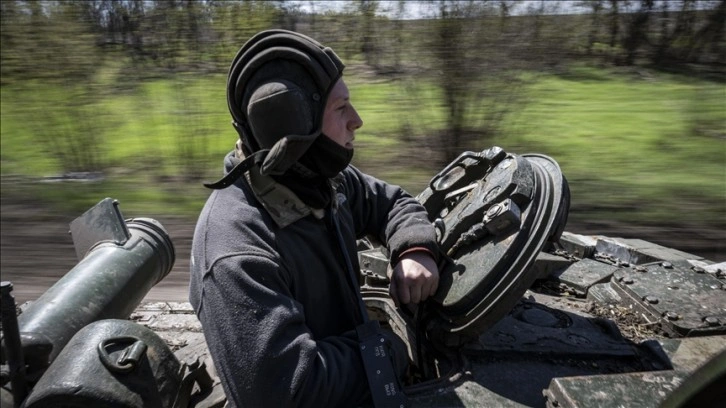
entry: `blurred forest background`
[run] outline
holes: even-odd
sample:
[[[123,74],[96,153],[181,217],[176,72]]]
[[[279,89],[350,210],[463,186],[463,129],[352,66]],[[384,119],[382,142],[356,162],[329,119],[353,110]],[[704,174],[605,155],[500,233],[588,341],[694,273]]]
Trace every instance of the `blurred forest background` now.
[[[365,125],[357,132],[355,166],[418,194],[437,171],[465,150],[479,151],[495,144],[515,153],[544,153],[558,161],[570,183],[573,199],[568,231],[643,238],[725,262],[726,256],[726,0],[456,1],[305,1],[135,0],[37,1],[5,0],[0,2],[2,249],[3,274],[20,274],[23,268],[58,269],[58,256],[43,254],[46,264],[29,264],[29,246],[50,251],[59,240],[71,241],[48,232],[49,225],[62,221],[62,226],[106,196],[118,199],[125,215],[154,217],[173,228],[176,246],[187,246],[196,217],[209,193],[200,183],[220,176],[222,156],[232,148],[237,137],[231,125],[225,97],[226,73],[233,55],[252,34],[271,27],[300,31],[333,48],[347,65],[345,77]],[[187,252],[176,256],[183,266]]]

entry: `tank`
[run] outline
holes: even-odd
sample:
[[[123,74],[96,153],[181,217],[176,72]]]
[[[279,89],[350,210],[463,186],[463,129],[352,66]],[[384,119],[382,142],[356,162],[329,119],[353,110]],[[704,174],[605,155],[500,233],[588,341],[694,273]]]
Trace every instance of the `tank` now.
[[[514,154],[493,146],[480,152],[465,152],[439,172],[417,198],[426,207],[442,248],[440,288],[433,298],[415,308],[398,308],[388,294],[388,253],[365,239],[360,241],[361,291],[369,316],[405,340],[412,364],[402,383],[410,407],[670,407],[717,406],[726,400],[726,264],[642,240],[569,233],[566,224],[571,199],[567,181],[554,158],[538,154]],[[198,321],[188,302],[140,302],[149,289],[166,275],[174,261],[173,245],[160,223],[150,219],[124,220],[115,201],[107,198],[70,224],[80,263],[38,299],[15,312],[11,283],[3,281],[2,406],[222,407],[227,403]]]

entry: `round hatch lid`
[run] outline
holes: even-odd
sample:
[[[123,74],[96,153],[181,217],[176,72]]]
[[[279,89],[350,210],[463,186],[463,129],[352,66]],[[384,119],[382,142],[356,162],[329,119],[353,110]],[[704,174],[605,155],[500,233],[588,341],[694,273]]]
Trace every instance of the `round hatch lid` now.
[[[418,196],[434,222],[441,248],[450,259],[441,270],[439,288],[435,296],[428,304],[427,329],[430,335],[450,345],[459,344],[482,333],[508,313],[538,276],[531,269],[537,255],[548,241],[556,241],[564,228],[569,208],[569,189],[557,163],[547,156],[535,154],[518,155],[504,152],[501,148],[494,147],[479,153],[465,152],[432,179],[428,188]]]

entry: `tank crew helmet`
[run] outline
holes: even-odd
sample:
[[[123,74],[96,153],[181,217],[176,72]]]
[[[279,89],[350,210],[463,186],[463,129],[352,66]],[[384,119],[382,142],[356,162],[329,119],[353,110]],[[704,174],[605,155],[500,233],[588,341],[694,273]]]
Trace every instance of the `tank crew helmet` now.
[[[276,29],[261,32],[249,39],[237,53],[230,67],[227,84],[227,101],[233,124],[240,136],[247,158],[223,179],[206,187],[223,188],[231,184],[255,162],[259,165],[262,174],[281,175],[300,159],[322,132],[323,115],[328,96],[332,88],[342,75],[344,65],[334,51],[307,36],[287,30]]]

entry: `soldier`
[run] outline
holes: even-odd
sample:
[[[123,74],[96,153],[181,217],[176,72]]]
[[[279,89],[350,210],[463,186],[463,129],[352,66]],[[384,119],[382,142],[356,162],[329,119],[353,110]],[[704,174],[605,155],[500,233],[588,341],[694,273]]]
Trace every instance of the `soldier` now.
[[[356,329],[367,319],[358,284],[359,268],[355,241],[366,236],[384,244],[389,250],[392,269],[391,295],[399,305],[418,304],[434,294],[438,285],[438,249],[433,228],[422,205],[400,188],[373,178],[350,165],[356,130],[364,124],[351,103],[348,89],[341,76],[344,66],[335,53],[307,36],[284,30],[269,30],[255,35],[236,54],[228,74],[227,103],[239,136],[235,149],[224,158],[225,177],[207,186],[214,189],[202,211],[195,230],[191,262],[190,300],[201,322],[209,349],[231,406],[354,406],[366,401],[370,393]],[[404,342],[391,332],[383,331],[395,369],[401,376],[408,364]]]

